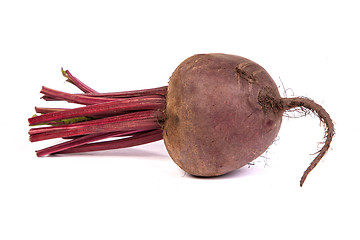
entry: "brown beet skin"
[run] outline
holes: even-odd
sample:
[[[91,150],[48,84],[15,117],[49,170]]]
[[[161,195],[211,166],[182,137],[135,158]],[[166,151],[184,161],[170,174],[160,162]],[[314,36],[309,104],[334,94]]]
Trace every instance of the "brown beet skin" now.
[[[261,155],[271,145],[278,133],[281,123],[283,111],[269,111],[262,96],[271,96],[275,99],[281,99],[276,85],[268,73],[262,67],[250,60],[239,56],[220,54],[200,54],[188,58],[177,67],[170,78],[166,100],[166,117],[163,134],[166,147],[172,159],[185,171],[196,176],[218,176],[242,167]]]

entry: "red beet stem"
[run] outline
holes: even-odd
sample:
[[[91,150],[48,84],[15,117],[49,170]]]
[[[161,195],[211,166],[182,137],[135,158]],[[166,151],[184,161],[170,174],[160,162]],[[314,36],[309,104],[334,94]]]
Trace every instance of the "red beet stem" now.
[[[153,88],[149,89],[145,89],[132,91],[116,92],[102,93],[96,93],[80,94],[78,95],[83,95],[95,97],[100,97],[119,98],[125,98],[142,96],[151,95],[158,95],[165,96],[167,92],[167,86],[162,86],[164,87]]]
[[[111,137],[119,137],[132,135],[138,133],[138,129],[133,131],[121,132],[111,132],[99,134],[92,134],[81,137],[65,142],[40,150],[36,151],[38,157],[44,156],[47,155],[66,150],[72,148],[80,146],[88,143],[97,141],[105,139]]]
[[[150,110],[164,109],[165,105],[165,99],[162,97],[152,97],[142,96],[144,97],[139,97],[119,100],[97,104],[61,111],[48,113],[40,116],[36,116],[28,119],[30,125],[32,125],[54,121],[64,119],[68,119],[78,117],[89,116],[87,117],[95,116],[111,114],[114,115],[124,113],[129,111]]]
[[[71,103],[75,103],[79,104],[88,105],[94,104],[107,102],[116,100],[117,99],[109,98],[99,98],[83,95],[71,94],[52,89],[43,86],[41,91],[40,92],[40,93],[44,94],[43,99],[46,100],[64,100]]]
[[[82,82],[77,78],[72,75],[68,70],[64,71],[62,67],[61,69],[63,76],[67,78],[67,81],[71,83],[77,87],[85,93],[96,93],[98,92],[88,86]]]
[[[167,86],[160,87],[156,88],[144,89],[131,91],[115,92],[103,93],[99,93],[79,80],[79,79],[73,76],[69,71],[69,70],[64,71],[62,67],[61,69],[63,76],[67,78],[67,81],[73,84],[81,90],[88,96],[100,97],[121,98],[135,97],[139,96],[152,95],[160,95],[165,96],[167,92]]]
[[[146,119],[156,117],[160,118],[162,117],[162,113],[154,110],[149,110],[145,111],[140,111],[113,116],[109,117],[105,117],[100,119],[96,119],[89,121],[76,122],[74,123],[64,125],[60,125],[48,127],[39,127],[30,129],[29,133],[30,135],[35,134],[51,131],[58,130],[64,130],[68,128],[73,128],[87,126],[91,126],[89,125],[95,126],[99,124],[103,124],[117,122],[135,120],[142,119]]]
[[[135,146],[149,143],[157,141],[162,139],[162,129],[157,129],[149,132],[141,133],[135,135],[130,137],[117,140],[107,141],[103,142],[91,143],[72,148],[70,148],[66,150],[57,152],[58,153],[76,153],[85,152],[98,151],[118,149],[122,148],[126,148]]]
[[[69,110],[66,108],[47,108],[39,107],[35,107],[36,114],[37,113],[45,114],[47,113],[60,111]]]
[[[134,146],[155,141],[162,139],[162,130],[160,124],[163,120],[164,116],[165,102],[167,87],[148,89],[133,91],[109,93],[105,94],[97,92],[83,83],[69,72],[62,69],[63,74],[69,81],[85,93],[83,94],[71,94],[44,87],[40,92],[44,94],[43,99],[51,101],[55,101],[64,100],[73,103],[88,105],[74,109],[58,108],[35,108],[36,112],[42,114],[28,119],[30,125],[41,125],[45,124],[54,126],[40,127],[34,127],[29,130],[30,141],[35,142],[55,138],[71,138],[68,141],[37,151],[37,156],[43,156],[55,153],[63,153],[89,151],[94,151],[119,148]],[[109,137],[121,137],[118,140],[102,142],[97,142]]]
[[[42,140],[49,139],[48,137],[53,136],[50,138],[65,137],[72,137],[72,136],[88,134],[86,131],[105,131],[111,126],[115,127],[122,124],[125,126],[130,124],[127,122],[142,120],[154,120],[155,129],[158,126],[157,121],[163,117],[161,112],[156,111],[152,110],[147,111],[141,111],[110,117],[69,124],[60,125],[56,126],[44,127],[33,128],[29,130],[30,139],[33,143],[33,141],[38,141]],[[72,135],[75,133],[80,132],[79,134]],[[61,135],[66,134],[67,135]]]
[[[33,142],[45,140],[55,138],[76,136],[90,134],[94,134],[110,132],[119,131],[145,130],[157,128],[159,127],[158,123],[158,119],[155,117],[145,119],[139,119],[127,121],[107,123],[102,124],[79,126],[81,127],[64,127],[59,130],[48,131],[39,133],[32,133],[30,136],[30,141]]]
[[[74,94],[70,94],[44,87],[43,86],[43,90],[40,92],[45,95],[41,98],[47,101],[62,101],[64,100],[73,103],[88,105],[99,102],[111,101],[120,98],[126,98],[144,96],[157,95],[165,97],[167,91],[167,87],[163,87],[150,89],[131,91],[122,92],[102,93],[96,93]],[[99,98],[105,99],[107,100],[99,100]]]
[[[119,133],[115,132],[110,132],[108,133],[98,134],[94,134],[88,135],[78,138],[65,142],[40,150],[36,151],[37,156],[39,157],[47,155],[54,153],[74,147],[82,145],[87,143],[90,142],[96,141],[111,137]]]

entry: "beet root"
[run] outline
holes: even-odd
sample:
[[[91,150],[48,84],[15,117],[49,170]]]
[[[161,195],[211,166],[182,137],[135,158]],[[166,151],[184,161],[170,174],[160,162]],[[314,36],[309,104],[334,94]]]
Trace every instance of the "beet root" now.
[[[283,114],[287,110],[298,107],[304,107],[318,114],[321,120],[326,123],[326,142],[323,148],[304,174],[300,184],[304,183],[307,175],[316,165],[328,149],[334,132],[334,128],[330,117],[322,107],[311,100],[303,98],[281,98],[276,85],[268,73],[259,65],[248,59],[238,56],[222,54],[205,54],[192,56],[179,65],[172,75],[170,79],[166,101],[166,118],[163,137],[167,149],[172,159],[185,171],[196,176],[216,176],[224,174],[239,168],[249,163],[262,154],[273,142],[279,131]]]
[[[164,127],[164,139],[166,147],[171,157],[184,171],[197,176],[218,176],[239,168],[247,164],[259,156],[270,146],[277,135],[281,125],[283,110],[269,111],[263,108],[259,103],[259,94],[270,93],[279,100],[280,95],[275,84],[267,72],[257,64],[245,58],[237,56],[220,54],[209,54],[205,55],[196,55],[187,59],[175,70],[170,79],[166,101],[166,119]]]
[[[173,73],[167,87],[125,92],[99,93],[83,83],[68,71],[61,71],[68,81],[84,92],[83,94],[70,94],[43,87],[41,91],[44,101],[65,101],[85,105],[76,109],[54,108],[35,108],[40,115],[29,118],[30,125],[35,127],[30,129],[29,134],[32,142],[55,138],[71,139],[62,143],[37,151],[38,156],[62,153],[76,153],[130,147],[157,141],[163,138],[170,156],[179,167],[190,174],[197,176],[218,176],[242,167],[260,156],[272,143],[278,134],[284,112],[295,109],[305,112],[310,111],[316,114],[325,126],[325,143],[301,178],[300,185],[302,186],[307,176],[329,149],[332,138],[335,133],[332,121],[328,113],[318,104],[308,98],[281,98],[277,86],[265,69],[253,61],[239,56],[223,54],[199,54],[191,57],[182,62]],[[36,125],[51,125],[46,127]],[[109,137],[114,140],[106,141]]]

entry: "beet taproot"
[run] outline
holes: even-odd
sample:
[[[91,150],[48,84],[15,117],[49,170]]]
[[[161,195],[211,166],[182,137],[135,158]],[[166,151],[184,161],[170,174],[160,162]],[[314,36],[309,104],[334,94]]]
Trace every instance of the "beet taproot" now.
[[[247,59],[238,56],[219,54],[210,54],[206,55],[196,55],[182,62],[172,75],[169,82],[166,103],[166,119],[164,127],[164,142],[171,157],[184,171],[197,176],[217,176],[232,171],[245,165],[261,155],[271,144],[277,135],[281,124],[283,110],[267,111],[259,102],[260,95],[270,93],[280,100],[280,95],[274,82],[266,71],[257,64]]]
[[[310,111],[316,114],[325,125],[325,142],[318,154],[304,173],[300,183],[301,187],[307,176],[328,150],[335,132],[333,123],[328,113],[318,104],[307,98],[282,98],[275,83],[265,69],[253,61],[239,56],[217,53],[194,55],[181,63],[172,74],[168,86],[127,92],[99,93],[83,83],[68,71],[62,71],[64,76],[72,83],[84,92],[83,94],[70,94],[43,87],[42,91],[44,100],[61,100],[86,105],[75,109],[35,108],[40,115],[29,119],[30,125],[52,125],[45,127],[34,127],[29,130],[30,140],[34,142],[54,138],[71,138],[68,141],[37,151],[38,156],[59,153],[70,153],[105,150],[135,146],[163,139],[170,156],[179,167],[190,174],[197,176],[219,176],[244,166],[260,156],[272,144],[280,129],[282,117],[286,111],[297,108],[301,111]],[[117,140],[102,141],[111,137]]]

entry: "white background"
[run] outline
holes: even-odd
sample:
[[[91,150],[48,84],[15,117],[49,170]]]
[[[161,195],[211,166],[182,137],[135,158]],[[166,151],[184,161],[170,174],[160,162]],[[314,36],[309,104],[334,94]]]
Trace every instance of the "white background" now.
[[[359,174],[360,162],[358,150],[359,122],[358,100],[360,63],[359,8],[355,1],[176,1],[17,1],[1,1],[0,8],[1,149],[0,170],[0,239],[260,239],[359,239]],[[267,69],[279,86],[284,83],[288,96],[297,95],[309,97],[323,105],[333,118],[337,132],[330,151],[309,176],[302,189],[299,185],[300,177],[312,159],[324,134],[317,118],[311,117],[296,119],[284,118],[278,141],[268,149],[267,156],[255,160],[255,164],[219,178],[203,179],[191,177],[178,168],[168,156],[162,141],[147,145],[123,150],[85,154],[37,158],[34,151],[58,141],[31,144],[28,140],[27,118],[34,113],[34,106],[48,106],[40,97],[39,91],[42,85],[70,92],[79,92],[61,76],[60,67],[68,69],[76,76],[98,91],[118,91],[165,86],[172,72],[181,61],[195,53],[221,52],[239,55],[252,59]]]

